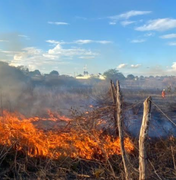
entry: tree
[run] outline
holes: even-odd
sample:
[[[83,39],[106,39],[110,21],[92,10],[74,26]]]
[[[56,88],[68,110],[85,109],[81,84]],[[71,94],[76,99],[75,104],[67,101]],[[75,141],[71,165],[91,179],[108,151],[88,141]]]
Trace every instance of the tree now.
[[[136,77],[132,74],[128,74],[130,75],[127,75],[127,79],[130,80],[134,80],[135,78]]]
[[[17,69],[18,69],[24,73],[25,75],[29,73],[29,69],[27,67],[20,65],[22,66],[18,66]]]
[[[59,75],[58,71],[54,70],[50,72],[50,75],[55,76],[59,76]]]
[[[36,70],[32,72],[36,75],[41,75],[41,72],[38,70]]]
[[[31,77],[36,76],[41,76],[41,72],[38,70],[33,71],[29,72],[29,73]]]
[[[116,69],[110,69],[106,71],[102,74],[107,78],[105,79],[107,79],[115,81],[118,80],[124,80],[125,78],[125,76]]]

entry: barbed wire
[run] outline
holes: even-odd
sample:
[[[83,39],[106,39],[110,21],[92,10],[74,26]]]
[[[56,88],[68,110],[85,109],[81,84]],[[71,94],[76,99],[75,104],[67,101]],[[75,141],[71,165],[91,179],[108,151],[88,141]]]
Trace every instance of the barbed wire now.
[[[167,116],[167,114],[162,111],[161,108],[152,101],[150,102],[164,115],[176,128],[176,123],[174,123],[172,119]]]

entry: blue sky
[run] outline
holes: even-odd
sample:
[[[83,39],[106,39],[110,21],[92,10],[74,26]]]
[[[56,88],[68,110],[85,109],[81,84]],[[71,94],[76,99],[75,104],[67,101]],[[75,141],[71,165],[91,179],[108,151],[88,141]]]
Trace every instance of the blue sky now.
[[[175,9],[176,5],[176,0],[122,0],[49,0],[0,0],[0,60],[5,61],[15,66],[23,65],[27,67],[31,70],[39,69],[42,73],[46,73],[56,69],[61,74],[67,74],[72,75],[82,73],[84,67],[86,66],[89,73],[102,73],[111,68],[116,68],[125,75],[129,74],[140,75],[176,75],[176,13]]]

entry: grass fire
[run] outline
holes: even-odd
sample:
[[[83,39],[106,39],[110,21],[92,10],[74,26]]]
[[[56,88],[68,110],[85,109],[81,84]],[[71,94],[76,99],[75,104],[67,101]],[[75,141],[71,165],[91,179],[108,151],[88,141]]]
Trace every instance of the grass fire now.
[[[103,135],[101,130],[92,129],[89,132],[88,129],[81,129],[73,128],[74,125],[71,125],[59,130],[56,129],[52,130],[47,130],[37,129],[32,122],[36,122],[41,118],[37,117],[31,118],[28,119],[21,115],[17,113],[11,113],[7,111],[3,111],[3,116],[0,117],[0,145],[4,145],[11,146],[16,149],[28,154],[29,156],[34,157],[40,156],[47,157],[53,159],[59,159],[60,156],[68,156],[73,158],[94,159],[98,159],[105,160],[105,153],[107,157],[109,157],[115,154],[121,154],[120,151],[119,138],[114,138],[108,135]],[[131,153],[134,149],[133,144],[128,137],[125,140],[125,147],[127,152]],[[59,116],[58,122],[61,119],[68,121],[68,118]],[[54,117],[49,117],[46,121],[53,121],[53,118]],[[70,119],[70,124],[73,123]],[[54,121],[58,121],[55,118]]]
[[[84,179],[89,180],[100,179],[105,180],[154,179],[175,179],[176,139],[175,123],[176,95],[173,87],[165,90],[165,97],[162,96],[162,89],[153,88],[151,82],[156,80],[159,85],[166,84],[169,79],[163,79],[164,83],[160,79],[150,79],[148,78],[139,80],[129,79],[118,81],[113,80],[81,79],[66,76],[54,75],[34,75],[24,69],[13,67],[0,62],[0,75],[10,74],[4,78],[0,78],[0,179],[14,179],[19,180],[23,179],[30,180],[50,179],[69,180]],[[146,83],[151,84],[147,89]],[[139,83],[141,88],[138,87]]]

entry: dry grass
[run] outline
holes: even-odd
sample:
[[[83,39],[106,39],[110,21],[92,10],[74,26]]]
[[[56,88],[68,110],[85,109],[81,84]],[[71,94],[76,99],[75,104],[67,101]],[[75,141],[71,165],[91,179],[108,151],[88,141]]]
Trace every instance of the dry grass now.
[[[91,179],[89,180],[98,179],[115,179],[124,180],[124,174],[122,162],[121,157],[117,155],[112,156],[108,161],[88,160],[77,158],[61,157],[56,160],[52,160],[47,158],[41,157],[34,158],[28,156],[22,152],[14,150],[13,146],[10,147],[2,146],[0,148],[1,155],[0,156],[0,179],[19,179],[28,180],[37,179],[35,180],[52,179],[62,180],[66,179],[70,180],[83,179]],[[147,170],[148,180],[163,179],[171,180],[176,179],[176,168],[175,164],[176,152],[176,139],[172,137],[168,139],[162,140],[156,139],[149,142],[147,148],[148,162],[147,166]],[[133,180],[138,180],[138,153],[136,148],[135,152],[128,155],[128,159],[130,163],[130,174]],[[135,139],[134,142],[137,146],[137,142]]]
[[[23,151],[19,151],[15,150],[15,143],[10,146],[0,146],[0,179],[5,180],[9,179],[22,180],[75,180],[79,179],[84,180],[114,180],[116,179],[121,180],[125,179],[122,161],[121,156],[116,154],[109,157],[103,149],[101,149],[105,158],[104,159],[98,158],[88,160],[78,157],[73,158],[61,156],[57,159],[52,159],[45,157],[30,157]],[[148,180],[154,180],[163,179],[172,180],[176,179],[176,138],[172,137],[169,137],[164,139],[159,138],[153,139],[148,138],[147,149],[147,170]],[[112,131],[113,130],[110,121],[112,124],[112,116],[113,106],[105,107],[104,109],[101,105],[101,108],[96,109],[85,115],[80,114],[74,110],[73,116],[78,122],[75,127],[78,130],[82,129],[86,131],[87,136],[92,135],[92,130],[95,126],[94,120],[102,117],[109,120],[104,130],[103,134],[113,134]],[[128,159],[130,172],[129,173],[133,180],[137,180],[139,172],[138,171],[138,138],[130,137],[135,147],[135,149],[132,153],[128,154]],[[134,96],[128,102],[134,102],[135,97],[137,97],[140,101],[144,98],[144,94],[136,96],[134,92]],[[169,110],[173,112],[175,108],[175,104],[171,104],[169,107],[167,104],[167,113]],[[86,123],[80,123],[79,119],[86,118],[87,119]],[[139,106],[131,110],[135,111],[132,113],[138,112]],[[156,96],[155,100],[161,101],[160,97]],[[103,97],[99,100],[106,104]],[[166,106],[163,102],[162,107]],[[129,97],[127,93],[125,98]]]

